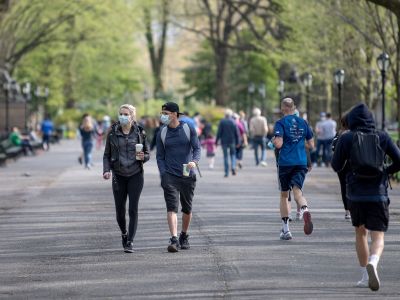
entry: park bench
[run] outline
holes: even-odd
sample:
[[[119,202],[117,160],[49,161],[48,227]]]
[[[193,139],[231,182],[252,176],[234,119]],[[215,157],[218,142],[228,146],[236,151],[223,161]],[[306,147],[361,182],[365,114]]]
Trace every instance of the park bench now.
[[[0,142],[0,153],[2,153],[6,155],[6,158],[13,158],[15,159],[23,153],[23,151],[22,147],[18,146],[14,146],[9,139],[6,139]]]

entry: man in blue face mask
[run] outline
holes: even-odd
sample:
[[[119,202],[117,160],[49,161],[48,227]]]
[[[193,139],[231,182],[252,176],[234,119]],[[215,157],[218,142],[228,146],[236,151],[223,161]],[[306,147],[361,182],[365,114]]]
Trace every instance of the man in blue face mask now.
[[[195,130],[179,119],[179,106],[173,102],[168,102],[162,106],[162,111],[160,117],[160,121],[165,125],[159,132],[156,139],[157,151],[157,162],[161,177],[161,185],[164,191],[164,196],[167,209],[167,216],[169,228],[171,235],[170,243],[168,247],[168,252],[176,252],[180,249],[190,249],[188,231],[192,215],[192,203],[196,181],[196,177],[194,170],[200,159],[200,144]],[[179,202],[181,203],[182,219],[182,230],[178,240],[177,231],[177,217]]]

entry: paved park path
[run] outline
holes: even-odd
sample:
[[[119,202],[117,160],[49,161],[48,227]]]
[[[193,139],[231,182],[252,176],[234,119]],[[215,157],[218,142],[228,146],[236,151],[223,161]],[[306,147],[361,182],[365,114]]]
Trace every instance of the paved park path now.
[[[379,269],[382,285],[378,292],[353,287],[360,276],[354,248],[354,233],[350,223],[345,221],[336,175],[329,168],[315,168],[307,179],[304,193],[310,204],[314,222],[314,233],[310,236],[303,235],[301,223],[295,223],[290,227],[295,238],[291,241],[279,241],[280,223],[276,174],[272,152],[268,152],[268,167],[254,167],[252,151],[245,151],[245,166],[236,177],[223,178],[221,155],[219,151],[215,170],[208,170],[205,158],[202,165],[203,178],[199,178],[194,203],[194,217],[191,229],[191,250],[171,254],[166,251],[169,237],[164,203],[154,156],[145,166],[145,184],[140,203],[138,231],[134,242],[136,251],[133,255],[122,252],[119,232],[115,218],[111,182],[102,180],[101,151],[95,152],[95,167],[88,172],[76,162],[80,152],[79,141],[63,141],[48,152],[43,152],[34,157],[22,158],[0,169],[0,299],[239,299],[400,299],[400,186],[392,190],[391,223],[386,238],[386,247]]]

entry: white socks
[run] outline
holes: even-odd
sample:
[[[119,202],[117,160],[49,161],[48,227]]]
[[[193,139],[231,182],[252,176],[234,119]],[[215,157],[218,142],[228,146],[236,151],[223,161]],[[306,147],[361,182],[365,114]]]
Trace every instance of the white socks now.
[[[377,255],[371,255],[369,258],[369,262],[367,263],[374,265],[376,267],[377,267],[380,257]]]
[[[282,220],[282,226],[284,233],[288,232],[289,230],[289,222],[288,221],[285,223],[286,222]]]

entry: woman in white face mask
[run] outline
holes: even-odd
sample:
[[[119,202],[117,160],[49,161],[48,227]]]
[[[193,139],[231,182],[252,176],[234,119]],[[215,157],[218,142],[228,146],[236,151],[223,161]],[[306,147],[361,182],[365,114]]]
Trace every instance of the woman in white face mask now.
[[[125,252],[133,253],[133,240],[137,229],[138,209],[138,204],[143,185],[143,164],[150,159],[148,146],[143,128],[136,123],[136,109],[132,105],[124,104],[119,108],[118,122],[113,124],[107,136],[105,149],[103,159],[103,178],[107,180],[112,177],[112,187],[114,196],[117,222],[121,231],[122,239],[122,244]],[[126,202],[129,194],[129,226],[127,231],[125,215],[126,213]]]

